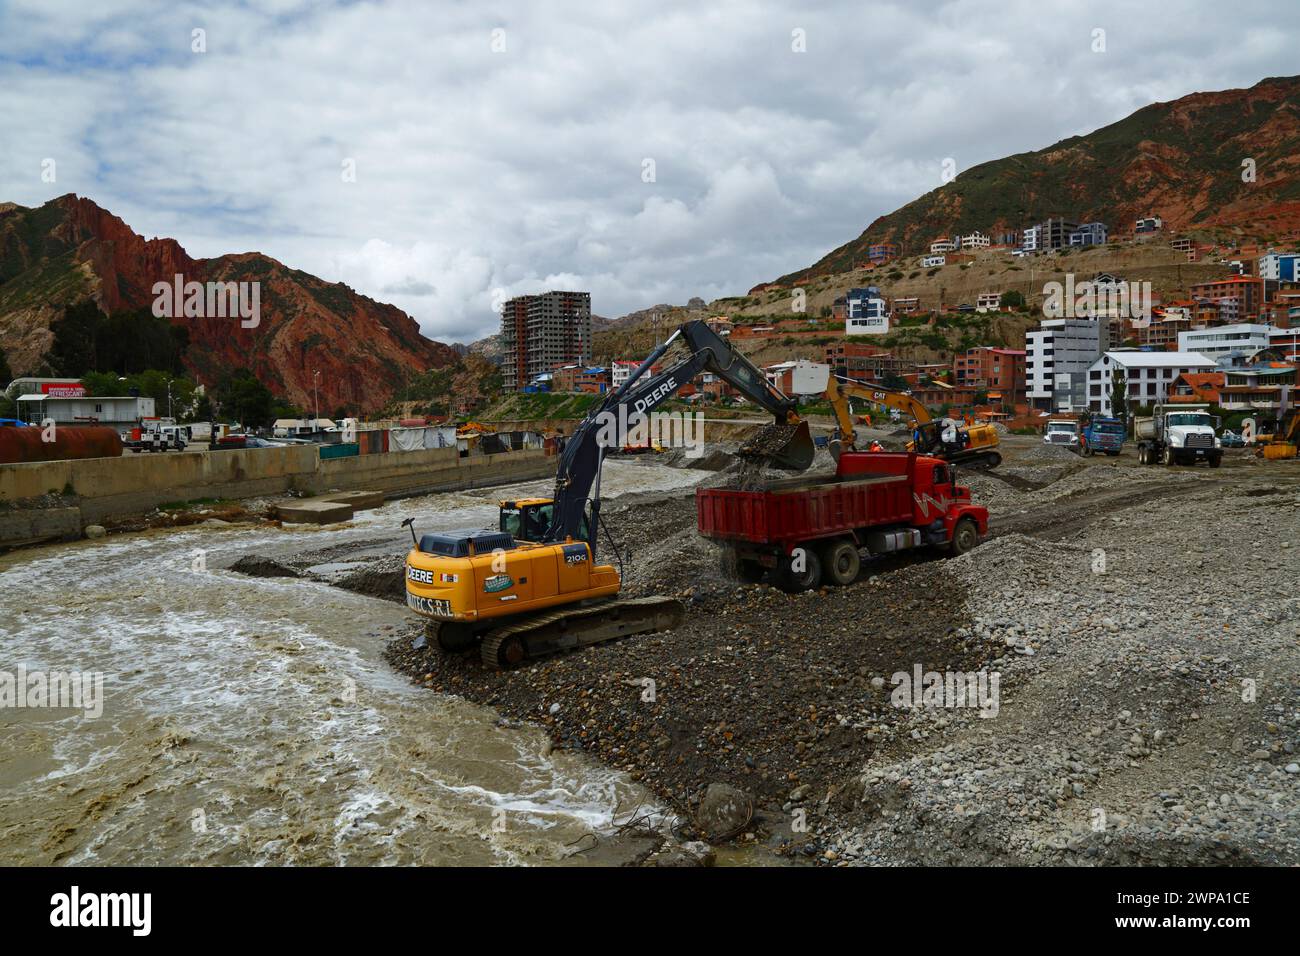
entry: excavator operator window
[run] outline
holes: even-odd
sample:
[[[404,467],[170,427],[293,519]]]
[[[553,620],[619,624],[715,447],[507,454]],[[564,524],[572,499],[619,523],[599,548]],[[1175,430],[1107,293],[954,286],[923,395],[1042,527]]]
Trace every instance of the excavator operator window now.
[[[537,543],[542,542],[554,516],[554,502],[548,502],[540,504],[520,505],[513,507],[503,507],[500,512],[499,530],[510,534],[518,541]],[[584,541],[588,539],[589,511],[581,520],[579,538]]]
[[[539,542],[543,539],[552,519],[554,508],[552,503],[530,506],[524,509],[524,540],[532,542]]]

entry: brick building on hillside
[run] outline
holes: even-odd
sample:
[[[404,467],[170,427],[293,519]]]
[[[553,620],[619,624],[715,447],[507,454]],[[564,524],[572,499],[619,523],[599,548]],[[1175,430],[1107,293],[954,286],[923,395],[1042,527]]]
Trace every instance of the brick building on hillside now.
[[[881,382],[886,376],[893,375],[901,376],[913,368],[912,364],[894,355],[882,347],[857,342],[839,341],[825,346],[825,361],[835,376],[863,383]]]
[[[584,393],[603,394],[610,389],[610,371],[603,367],[593,367],[570,364],[568,365],[557,365],[552,369],[551,388],[552,392],[569,393]]]
[[[999,393],[1002,404],[1013,405],[1025,401],[1027,388],[1026,371],[1026,351],[982,346],[967,350],[963,355],[957,356],[954,362],[954,374],[955,384]]]
[[[1198,303],[1213,304],[1218,307],[1217,321],[1226,324],[1247,321],[1259,314],[1265,303],[1265,284],[1263,279],[1246,276],[1236,276],[1228,279],[1195,284],[1190,287],[1191,298]]]

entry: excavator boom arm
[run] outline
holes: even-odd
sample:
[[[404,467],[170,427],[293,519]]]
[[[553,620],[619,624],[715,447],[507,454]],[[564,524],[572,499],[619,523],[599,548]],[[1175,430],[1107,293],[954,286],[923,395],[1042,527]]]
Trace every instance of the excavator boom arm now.
[[[700,320],[685,323],[643,361],[628,379],[578,425],[564,449],[557,468],[553,517],[543,541],[554,542],[579,538],[587,500],[592,502],[592,519],[588,525],[588,543],[594,556],[599,512],[599,476],[605,450],[614,442],[602,441],[610,427],[630,427],[704,371],[712,372],[737,389],[741,394],[773,414],[780,424],[796,420],[794,400],[781,393],[747,358]],[[686,343],[690,354],[667,370],[642,381],[643,377],[680,337]]]
[[[896,409],[910,415],[918,427],[928,425],[933,419],[927,408],[919,401],[906,393],[877,386],[868,386],[852,382],[840,382],[833,374],[828,381],[825,395],[835,413],[842,440],[852,446],[854,431],[848,399],[857,398],[882,407]]]

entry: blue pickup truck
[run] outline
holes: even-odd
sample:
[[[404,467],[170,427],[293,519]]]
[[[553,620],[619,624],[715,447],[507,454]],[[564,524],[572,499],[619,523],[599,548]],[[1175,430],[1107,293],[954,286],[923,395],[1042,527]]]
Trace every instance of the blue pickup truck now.
[[[1103,418],[1093,417],[1083,430],[1080,443],[1082,453],[1088,457],[1102,451],[1109,456],[1119,456],[1126,437],[1126,430],[1122,421],[1115,418]]]

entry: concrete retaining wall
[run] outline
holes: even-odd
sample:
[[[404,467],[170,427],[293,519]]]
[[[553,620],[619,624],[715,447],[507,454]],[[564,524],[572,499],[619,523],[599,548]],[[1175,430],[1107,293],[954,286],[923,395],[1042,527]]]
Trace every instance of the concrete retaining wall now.
[[[67,535],[74,513],[79,517],[76,529],[107,519],[143,514],[162,504],[210,498],[233,499],[283,494],[292,491],[316,494],[334,490],[376,490],[390,497],[459,489],[547,477],[554,473],[556,459],[536,450],[459,458],[453,448],[369,455],[321,461],[316,446],[304,445],[275,448],[152,454],[130,454],[125,457],[0,465],[0,503],[17,504],[23,499],[71,492],[64,508],[0,510],[0,546]]]

